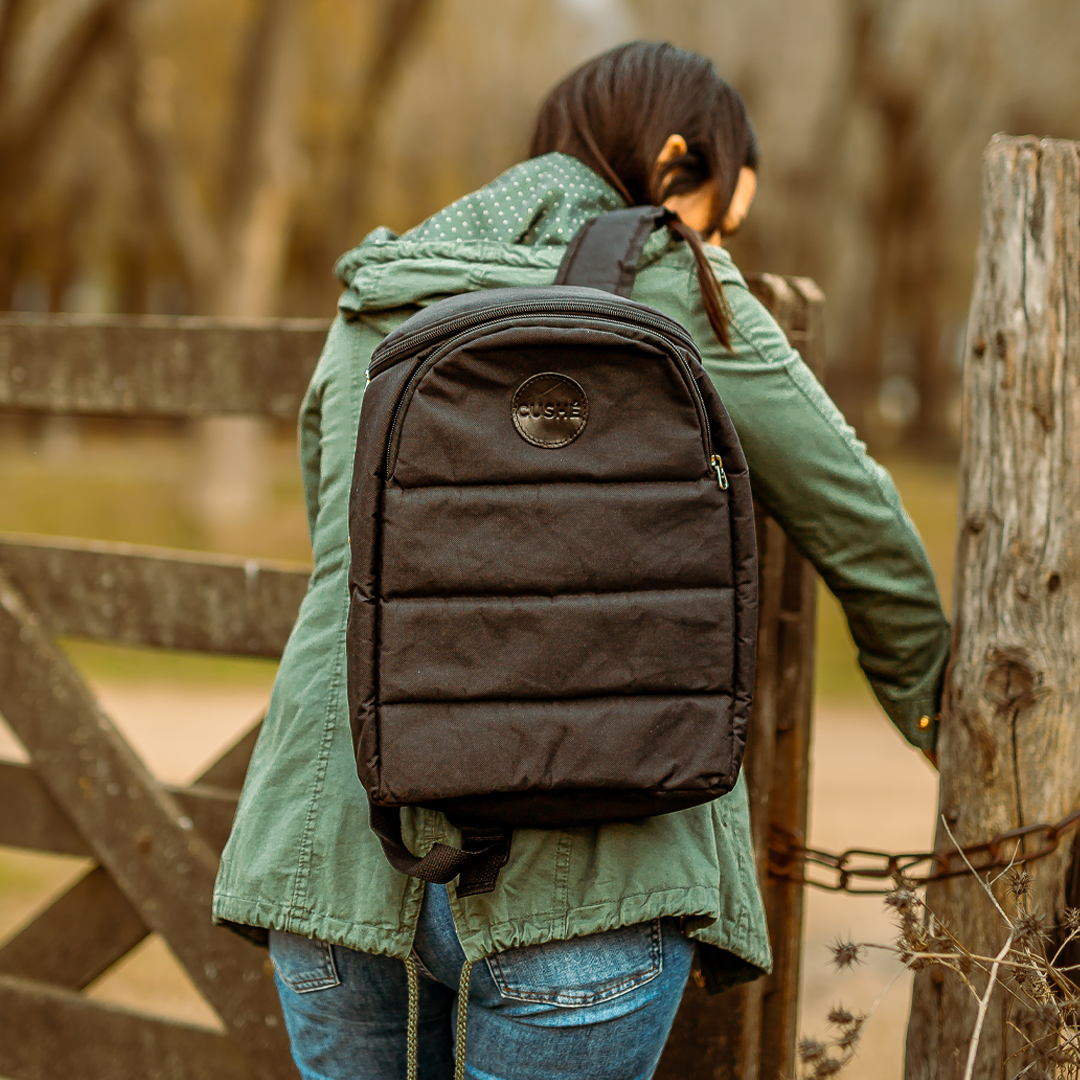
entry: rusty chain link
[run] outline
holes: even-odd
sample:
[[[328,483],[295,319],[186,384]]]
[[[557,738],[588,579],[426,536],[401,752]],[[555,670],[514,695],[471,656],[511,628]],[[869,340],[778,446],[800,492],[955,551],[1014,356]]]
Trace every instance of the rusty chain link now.
[[[855,848],[837,854],[805,846],[801,833],[770,822],[769,847],[769,877],[784,879],[830,891],[843,891],[856,894],[882,894],[892,891],[894,879],[901,877],[914,887],[971,873],[962,856],[966,857],[976,872],[990,871],[1043,858],[1056,850],[1063,835],[1080,826],[1080,809],[1076,809],[1056,824],[1039,823],[1003,832],[989,841],[946,852],[912,853],[892,853]],[[856,887],[852,881],[888,882],[887,887]],[[809,876],[810,868],[820,868],[833,877],[828,880]],[[1025,840],[1040,837],[1035,850],[1026,850]],[[923,873],[916,872],[926,864]]]

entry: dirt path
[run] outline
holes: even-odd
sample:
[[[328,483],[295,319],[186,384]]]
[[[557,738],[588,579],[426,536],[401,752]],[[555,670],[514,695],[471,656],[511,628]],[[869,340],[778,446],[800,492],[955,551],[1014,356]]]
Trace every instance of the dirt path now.
[[[826,706],[818,708],[814,738],[810,835],[813,845],[835,851],[853,847],[899,851],[918,851],[932,848],[937,796],[936,776],[922,755],[910,748],[874,706]],[[879,897],[857,897],[808,889],[804,946],[800,1031],[819,1037],[827,1032],[825,1016],[831,1006],[841,1003],[852,1012],[866,1011],[900,967],[886,954],[872,951],[866,963],[838,974],[830,964],[829,945],[838,938],[887,943],[896,935]],[[911,985],[910,975],[899,977],[867,1026],[858,1057],[841,1075],[847,1080],[900,1080]]]

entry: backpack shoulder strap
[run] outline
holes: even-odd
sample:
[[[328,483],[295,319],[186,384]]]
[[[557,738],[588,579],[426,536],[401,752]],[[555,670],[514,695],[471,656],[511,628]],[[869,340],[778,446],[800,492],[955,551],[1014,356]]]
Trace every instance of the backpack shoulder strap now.
[[[673,219],[675,215],[664,207],[652,206],[638,206],[608,212],[586,222],[572,240],[560,265],[554,284],[591,287],[626,297],[631,294],[644,244],[653,231]]]

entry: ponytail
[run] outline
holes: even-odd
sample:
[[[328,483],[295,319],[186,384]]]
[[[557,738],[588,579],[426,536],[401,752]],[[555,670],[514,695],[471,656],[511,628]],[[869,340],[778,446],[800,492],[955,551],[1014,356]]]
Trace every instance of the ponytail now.
[[[728,327],[730,320],[730,311],[720,284],[715,275],[698,232],[677,219],[669,223],[669,227],[689,244],[694,258],[701,297],[707,317],[718,342],[730,351],[731,345]]]

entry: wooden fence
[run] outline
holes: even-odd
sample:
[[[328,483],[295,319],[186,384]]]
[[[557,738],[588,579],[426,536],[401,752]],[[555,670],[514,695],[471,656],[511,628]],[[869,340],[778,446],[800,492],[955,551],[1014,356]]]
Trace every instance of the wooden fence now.
[[[114,544],[0,534],[0,713],[29,752],[29,765],[0,760],[0,845],[92,858],[94,867],[0,948],[0,1075],[17,1080],[240,1080],[296,1078],[265,951],[209,923],[213,878],[258,728],[247,733],[189,787],[165,786],[153,777],[118,731],[53,638],[62,635],[153,647],[246,656],[279,657],[307,585],[307,571],[282,564]],[[801,887],[767,876],[769,822],[802,832],[805,828],[813,650],[814,578],[773,520],[758,513],[762,589],[757,696],[747,762],[759,870],[766,896],[777,967],[771,978],[714,998],[690,985],[658,1075],[673,1080],[774,1080],[793,1068],[802,920]],[[0,315],[0,411],[124,417],[295,416],[327,327],[319,321],[281,320],[241,323],[199,319]],[[153,931],[162,937],[222,1021],[223,1033],[102,1003],[80,993]],[[812,366],[821,366],[822,296],[811,281],[762,275],[750,283]]]

